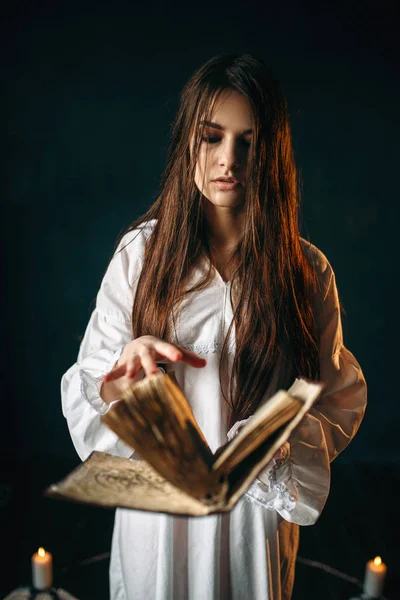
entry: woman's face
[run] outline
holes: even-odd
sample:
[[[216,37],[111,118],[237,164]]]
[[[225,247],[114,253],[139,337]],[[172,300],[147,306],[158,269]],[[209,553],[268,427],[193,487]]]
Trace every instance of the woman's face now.
[[[204,136],[201,142],[195,174],[195,182],[200,192],[213,204],[220,207],[235,207],[244,203],[246,183],[245,179],[249,149],[252,137],[253,121],[253,116],[250,104],[244,96],[233,90],[225,90],[220,96],[214,107],[210,120],[205,122]],[[220,178],[227,179],[229,182],[216,181]]]

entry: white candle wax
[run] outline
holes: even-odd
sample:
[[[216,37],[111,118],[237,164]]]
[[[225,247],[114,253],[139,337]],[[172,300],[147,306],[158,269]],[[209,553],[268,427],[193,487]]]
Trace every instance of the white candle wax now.
[[[366,567],[365,577],[363,591],[366,595],[370,597],[375,598],[379,597],[382,593],[387,569],[386,565],[383,563],[380,557],[376,557],[375,559],[367,562]]]
[[[53,579],[52,566],[52,555],[44,550],[43,548],[39,548],[38,552],[32,555],[32,583],[34,588],[38,590],[43,590],[51,588]]]

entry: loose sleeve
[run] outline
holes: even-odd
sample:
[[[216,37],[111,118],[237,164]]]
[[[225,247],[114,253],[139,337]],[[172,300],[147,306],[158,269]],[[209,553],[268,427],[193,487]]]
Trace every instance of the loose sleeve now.
[[[73,443],[80,458],[84,460],[95,450],[123,457],[131,456],[133,451],[108,428],[100,422],[101,416],[109,408],[99,395],[102,377],[113,368],[126,344],[132,341],[131,314],[135,290],[140,274],[144,250],[145,234],[142,229],[127,233],[122,239],[110,263],[102,281],[96,300],[96,306],[91,316],[81,343],[76,363],[70,367],[61,379],[61,394],[63,415],[66,419]]]
[[[353,354],[343,344],[343,340],[339,298],[333,270],[321,252],[323,268],[321,274],[324,292],[320,306],[317,310],[317,321],[320,338],[320,379],[325,385],[324,392],[311,410],[304,418],[292,434],[282,453],[263,470],[246,494],[248,499],[261,505],[268,509],[275,510],[286,520],[301,525],[310,525],[316,522],[322,511],[329,493],[330,481],[330,463],[346,447],[356,434],[364,415],[367,399],[367,385],[360,366]]]

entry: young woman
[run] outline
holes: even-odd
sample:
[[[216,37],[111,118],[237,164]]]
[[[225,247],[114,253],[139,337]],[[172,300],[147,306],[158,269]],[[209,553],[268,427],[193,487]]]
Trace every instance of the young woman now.
[[[366,405],[366,383],[357,360],[343,344],[339,302],[333,270],[322,252],[299,236],[296,176],[286,101],[279,85],[265,64],[250,55],[222,55],[212,59],[195,72],[183,89],[159,196],[147,213],[130,227],[120,240],[103,279],[76,363],[62,376],[62,406],[76,450],[83,461],[94,449],[134,459],[136,454],[99,421],[111,402],[119,399],[125,384],[156,373],[159,365],[174,373],[213,452],[235,434],[241,421],[251,416],[259,405],[279,389],[287,389],[298,375],[325,382],[324,392],[285,445],[229,514],[199,518],[186,518],[118,509],[115,519],[110,566],[111,600],[226,600],[286,600],[291,597],[298,540],[298,525],[312,525],[321,513],[329,491],[330,463],[349,443],[360,425]]]

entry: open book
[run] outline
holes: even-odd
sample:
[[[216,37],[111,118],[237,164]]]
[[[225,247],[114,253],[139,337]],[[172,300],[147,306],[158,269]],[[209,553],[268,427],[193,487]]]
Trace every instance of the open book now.
[[[45,492],[47,496],[111,507],[119,507],[181,515],[202,516],[231,510],[253,482],[262,469],[266,467],[276,452],[288,439],[291,433],[320,395],[324,384],[297,379],[288,391],[281,390],[264,402],[246,422],[235,437],[213,453],[197,423],[183,392],[170,376],[160,373],[144,379],[126,390],[124,398],[114,403],[101,420],[135,451],[130,458],[123,458],[96,451],[84,462],[58,484],[51,485]]]

